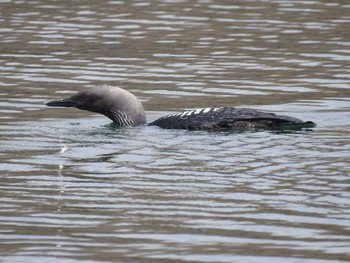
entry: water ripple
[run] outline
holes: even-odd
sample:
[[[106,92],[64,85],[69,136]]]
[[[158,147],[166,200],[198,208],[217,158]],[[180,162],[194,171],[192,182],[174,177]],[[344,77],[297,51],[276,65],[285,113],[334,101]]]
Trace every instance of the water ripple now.
[[[330,3],[313,1],[251,1],[230,3],[206,1],[124,1],[46,2],[38,0],[25,3],[21,1],[1,1],[0,108],[0,166],[1,174],[0,193],[1,257],[4,262],[116,262],[186,262],[258,262],[262,260],[274,262],[349,262],[349,225],[348,162],[350,158],[349,115],[349,45],[347,28],[350,6],[339,1]],[[114,129],[106,118],[77,110],[44,108],[43,102],[72,94],[77,91],[100,83],[106,83],[126,88],[136,94],[144,103],[150,121],[174,111],[192,108],[214,106],[246,106],[298,117],[317,122],[315,131],[295,133],[226,133],[163,130],[153,127]]]

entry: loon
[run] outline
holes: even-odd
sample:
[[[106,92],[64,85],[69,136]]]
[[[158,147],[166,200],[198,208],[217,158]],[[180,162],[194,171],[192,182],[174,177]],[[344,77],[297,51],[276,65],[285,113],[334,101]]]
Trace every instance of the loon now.
[[[299,119],[287,116],[279,115],[247,108],[223,107],[216,108],[211,108],[195,109],[164,116],[148,124],[148,126],[156,126],[167,129],[207,130],[234,130],[238,131],[245,130],[275,130],[311,128],[316,124],[310,121],[305,122]],[[135,126],[146,124],[146,114],[141,102],[131,93],[121,88],[107,85],[96,86],[80,92],[70,97],[58,100],[46,102],[46,105],[56,107],[71,107],[98,113],[102,114],[111,119],[118,127]]]

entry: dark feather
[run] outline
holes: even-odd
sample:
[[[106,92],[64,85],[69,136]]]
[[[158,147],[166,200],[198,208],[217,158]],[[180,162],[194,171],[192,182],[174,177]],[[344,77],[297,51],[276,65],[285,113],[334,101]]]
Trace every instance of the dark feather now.
[[[314,123],[310,122],[305,123],[299,119],[291,117],[264,112],[246,108],[221,107],[219,108],[201,109],[183,112],[162,117],[149,124],[151,126],[158,126],[162,128],[171,129],[207,130],[217,129],[232,130],[255,130],[266,129],[271,130],[280,129],[281,127],[292,128],[296,123],[298,128],[303,128],[304,123],[306,127],[314,126]]]

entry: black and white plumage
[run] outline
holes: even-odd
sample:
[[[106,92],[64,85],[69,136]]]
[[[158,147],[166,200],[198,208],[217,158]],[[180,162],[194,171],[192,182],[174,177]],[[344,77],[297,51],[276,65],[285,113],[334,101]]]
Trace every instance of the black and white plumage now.
[[[158,119],[150,123],[149,126],[156,126],[167,129],[209,130],[234,130],[238,131],[251,130],[281,130],[285,129],[290,130],[314,127],[314,123],[310,121],[306,122],[296,118],[264,112],[253,109],[245,108],[223,107],[211,108],[195,109],[165,116]],[[134,95],[127,91],[117,87],[104,85],[95,87],[89,89],[78,93],[68,98],[46,103],[47,106],[73,107],[103,114],[109,118],[120,127],[141,125],[146,123],[146,115],[143,107],[141,103]]]
[[[211,130],[215,129],[228,130],[235,130],[239,131],[246,130],[270,130],[279,129],[283,127],[302,126],[309,127],[313,126],[313,122],[304,122],[299,119],[287,116],[279,115],[272,113],[263,112],[247,108],[219,107],[221,108],[212,108],[196,109],[165,116],[158,119],[149,124],[151,126],[158,126],[163,128],[174,129],[203,130]]]

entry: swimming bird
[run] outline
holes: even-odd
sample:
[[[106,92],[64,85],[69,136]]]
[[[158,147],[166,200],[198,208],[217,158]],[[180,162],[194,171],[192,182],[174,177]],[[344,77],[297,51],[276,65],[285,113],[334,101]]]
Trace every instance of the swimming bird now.
[[[316,124],[310,121],[305,122],[299,119],[287,116],[279,115],[247,108],[223,107],[212,108],[194,109],[173,114],[162,117],[148,124],[148,126],[156,126],[167,129],[207,130],[234,130],[238,131],[247,130],[291,130],[314,127]],[[131,93],[121,88],[106,85],[96,86],[80,92],[70,97],[58,100],[47,102],[46,105],[56,107],[71,107],[98,113],[105,115],[120,127],[131,126],[136,126],[146,124],[146,114],[141,102]]]

